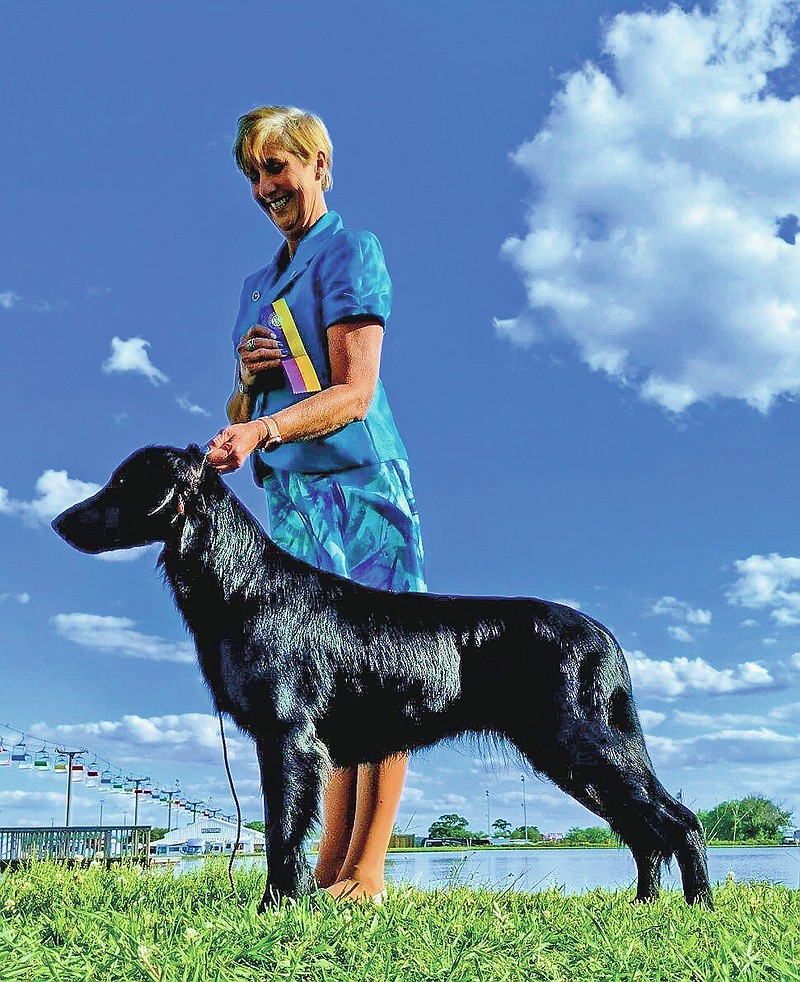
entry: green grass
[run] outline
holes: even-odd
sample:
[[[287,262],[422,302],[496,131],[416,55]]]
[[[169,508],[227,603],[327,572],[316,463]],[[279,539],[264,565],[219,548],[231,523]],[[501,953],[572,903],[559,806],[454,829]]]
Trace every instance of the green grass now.
[[[61,982],[252,982],[264,980],[403,980],[452,980],[462,982],[509,980],[686,982],[698,980],[800,980],[800,891],[766,885],[727,884],[716,889],[714,910],[687,908],[678,892],[668,891],[655,903],[634,906],[630,892],[595,891],[581,896],[565,896],[554,890],[536,894],[455,889],[432,892],[395,887],[382,908],[332,903],[321,897],[286,904],[259,917],[255,909],[264,884],[260,871],[236,872],[237,899],[231,895],[224,864],[216,861],[177,878],[169,871],[124,867],[71,870],[45,863],[0,876],[0,982],[54,980]]]

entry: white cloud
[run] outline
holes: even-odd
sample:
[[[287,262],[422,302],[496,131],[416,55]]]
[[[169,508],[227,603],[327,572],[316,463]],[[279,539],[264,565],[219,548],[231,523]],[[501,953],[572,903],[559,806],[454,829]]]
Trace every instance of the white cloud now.
[[[762,727],[768,724],[769,717],[764,715],[725,713],[714,714],[694,712],[676,711],[673,717],[674,721],[681,727],[687,726],[709,728],[714,730],[751,727]]]
[[[145,718],[135,714],[124,715],[121,719],[51,726],[43,722],[34,724],[29,735],[74,746],[89,746],[118,765],[139,764],[151,758],[160,761],[167,760],[218,765],[221,759],[221,748],[218,719],[215,715],[199,713],[185,713]],[[230,759],[254,764],[254,745],[250,739],[241,735],[235,728],[227,726],[226,738]]]
[[[25,592],[14,594],[6,593],[0,594],[0,602],[4,602],[12,599],[23,605],[29,603],[31,598],[29,594]]]
[[[746,662],[734,668],[717,669],[701,658],[690,659],[683,657],[660,661],[652,659],[640,651],[625,652],[636,696],[647,695],[670,699],[681,695],[698,693],[715,694],[756,691],[774,685],[774,680],[766,668],[754,662]]]
[[[773,553],[767,556],[756,555],[734,562],[739,578],[727,594],[730,604],[756,609],[769,609],[771,619],[781,626],[800,625],[800,591],[796,588],[800,583],[800,558],[782,556]]]
[[[210,417],[211,413],[200,406],[193,403],[184,396],[176,397],[176,401],[180,408],[191,414],[197,415],[201,415],[206,417]]]
[[[526,283],[530,312],[510,320],[495,320],[495,328],[515,343],[529,343],[537,331],[569,340],[589,366],[637,388],[641,396],[675,413],[714,397],[737,397],[764,412],[779,395],[800,393],[800,249],[789,244],[800,207],[800,96],[782,100],[769,86],[768,72],[786,66],[793,54],[788,32],[796,7],[796,0],[722,0],[709,12],[672,7],[663,12],[620,13],[611,21],[604,43],[610,73],[591,63],[566,76],[542,129],[512,156],[536,187],[536,199],[527,216],[528,234],[509,238],[503,247]]]
[[[6,489],[0,487],[0,513],[20,516],[26,524],[33,525],[47,524],[63,510],[94,494],[100,489],[100,485],[82,481],[69,477],[66,471],[47,470],[36,481],[36,497],[28,502],[11,499]]]
[[[800,652],[797,652],[792,655],[791,660],[793,667],[800,670]]]
[[[689,604],[672,596],[663,596],[651,608],[651,614],[666,616],[698,626],[708,626],[712,620],[712,612],[701,608],[694,608]]]
[[[530,347],[535,342],[541,340],[542,336],[536,327],[533,321],[525,317],[520,317],[507,319],[493,318],[493,325],[495,330],[499,335],[524,348]]]
[[[169,642],[157,637],[143,634],[134,629],[135,622],[126,617],[106,616],[84,613],[56,614],[51,620],[60,636],[79,645],[123,657],[182,663],[194,663],[196,659],[193,647],[189,641]]]
[[[638,713],[643,729],[648,731],[658,726],[666,720],[666,714],[660,712],[647,709],[639,709]]]
[[[683,627],[679,625],[670,625],[667,630],[671,637],[680,642],[685,643],[690,643],[694,641],[694,637]]]
[[[13,291],[6,291],[0,294],[0,307],[7,310],[12,309],[22,298]]]
[[[104,372],[137,372],[145,375],[154,384],[168,381],[168,377],[153,365],[146,350],[150,342],[138,337],[123,340],[115,336],[111,341],[112,353],[102,367]]]
[[[795,761],[800,751],[800,737],[782,735],[766,727],[748,730],[743,727],[702,734],[695,737],[677,739],[662,737],[648,737],[648,747],[657,768],[670,765],[685,767],[702,766],[719,767],[722,763],[729,768],[736,764],[766,763],[776,761]]]

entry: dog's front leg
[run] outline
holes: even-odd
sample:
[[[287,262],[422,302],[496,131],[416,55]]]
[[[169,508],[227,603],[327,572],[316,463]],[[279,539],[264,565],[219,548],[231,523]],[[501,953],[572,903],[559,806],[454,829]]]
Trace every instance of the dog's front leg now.
[[[278,724],[273,733],[257,742],[265,804],[266,843],[268,883],[259,908],[260,912],[283,896],[296,897],[312,892],[314,885],[312,873],[303,853],[303,843],[313,822],[317,819],[324,771],[328,757],[318,739],[312,722],[303,723]]]

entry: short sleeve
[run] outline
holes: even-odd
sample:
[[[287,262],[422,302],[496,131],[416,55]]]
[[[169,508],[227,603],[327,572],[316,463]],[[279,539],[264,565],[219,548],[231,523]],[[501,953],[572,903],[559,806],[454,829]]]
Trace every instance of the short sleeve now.
[[[362,317],[371,317],[385,326],[391,310],[392,287],[380,242],[374,234],[364,231],[343,230],[334,236],[321,259],[318,284],[323,322],[325,329],[340,321]]]

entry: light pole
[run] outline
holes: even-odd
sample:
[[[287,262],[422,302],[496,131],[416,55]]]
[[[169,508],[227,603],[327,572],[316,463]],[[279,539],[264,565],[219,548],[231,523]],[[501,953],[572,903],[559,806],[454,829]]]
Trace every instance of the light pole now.
[[[150,780],[149,776],[141,778],[134,778],[128,775],[127,781],[134,785],[134,798],[135,802],[134,809],[134,828],[138,828],[138,809],[139,797],[141,793],[140,786]]]
[[[104,801],[101,800],[100,804],[99,813],[99,826],[102,827],[103,823],[103,817]]]
[[[57,753],[68,758],[67,776],[68,774],[67,785],[65,827],[69,827],[70,823],[70,819],[72,792],[72,787],[73,765],[74,758],[82,755],[86,753],[86,749],[76,750],[67,750],[63,748],[57,748]]]
[[[491,837],[490,812],[490,793],[488,788],[485,792],[486,798],[486,806],[487,828],[487,837]]]
[[[162,795],[166,797],[168,801],[168,827],[167,832],[171,831],[171,820],[173,801],[180,793],[180,788],[176,786],[176,789],[166,792],[162,792]]]
[[[525,788],[525,774],[521,775],[522,791],[523,824],[524,834],[524,841],[528,843],[527,822],[526,797]]]

